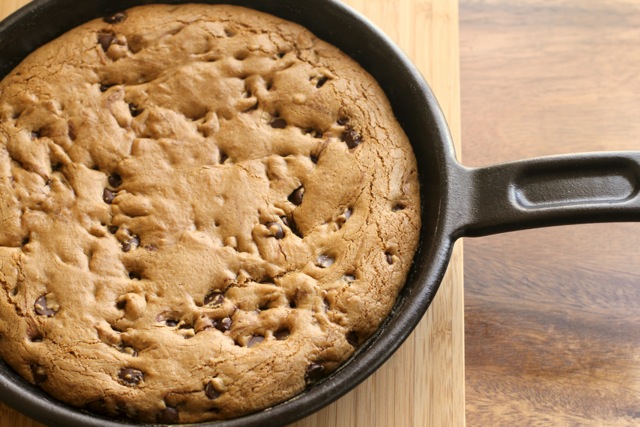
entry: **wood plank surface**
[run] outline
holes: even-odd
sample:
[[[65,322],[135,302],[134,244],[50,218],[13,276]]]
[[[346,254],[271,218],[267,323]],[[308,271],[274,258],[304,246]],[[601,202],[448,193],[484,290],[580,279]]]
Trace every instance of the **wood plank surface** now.
[[[368,380],[334,404],[294,425],[296,427],[382,427],[461,426],[465,424],[464,411],[464,328],[462,266],[462,245],[460,241],[456,246],[447,274],[433,304],[420,324],[396,354]],[[346,2],[369,18],[397,43],[419,68],[433,89],[446,116],[459,152],[460,148],[458,7],[457,0],[347,0]]]
[[[640,426],[640,224],[603,224],[560,227],[465,240],[466,387],[468,424],[474,426],[560,426],[567,425],[612,426]],[[598,150],[638,150],[640,146],[640,2],[627,0],[460,0],[462,130],[464,159],[466,165],[477,166],[536,156]]]
[[[464,329],[462,271],[462,245],[458,244],[455,249],[449,271],[431,308],[416,330],[398,352],[375,374],[352,392],[323,410],[295,424],[296,427],[317,427],[464,426]],[[347,3],[363,13],[386,32],[416,63],[432,86],[448,119],[455,141],[460,141],[458,28],[457,0],[348,0]],[[31,427],[40,425],[0,403],[0,427],[16,426]],[[5,16],[29,0],[0,0],[0,18]]]

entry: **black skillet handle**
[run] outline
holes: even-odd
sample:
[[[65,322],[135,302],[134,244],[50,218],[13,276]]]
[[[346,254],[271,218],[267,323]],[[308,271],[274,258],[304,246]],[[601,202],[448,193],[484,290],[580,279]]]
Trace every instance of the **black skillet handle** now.
[[[509,231],[557,225],[600,222],[640,221],[640,152],[610,152],[559,156],[520,161],[481,168],[469,168],[456,164],[453,175],[455,181],[450,188],[453,192],[455,236],[480,236]]]

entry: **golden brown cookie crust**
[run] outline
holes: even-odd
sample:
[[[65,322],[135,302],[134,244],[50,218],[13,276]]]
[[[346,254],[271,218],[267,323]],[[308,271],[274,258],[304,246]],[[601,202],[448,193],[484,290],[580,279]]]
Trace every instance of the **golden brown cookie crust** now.
[[[0,83],[0,356],[25,378],[65,402],[113,416],[123,416],[142,421],[192,422],[238,417],[286,400],[346,360],[388,314],[412,262],[421,223],[416,163],[409,144],[379,86],[354,61],[295,24],[252,10],[229,6],[189,5],[152,5],[84,24],[35,52]]]

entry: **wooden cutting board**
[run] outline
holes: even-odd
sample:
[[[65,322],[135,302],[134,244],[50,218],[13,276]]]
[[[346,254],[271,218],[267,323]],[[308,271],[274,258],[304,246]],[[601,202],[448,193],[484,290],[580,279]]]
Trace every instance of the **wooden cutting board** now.
[[[401,348],[380,370],[354,390],[333,404],[293,426],[298,427],[376,427],[463,426],[465,422],[464,391],[464,335],[462,245],[457,243],[449,270],[433,304],[420,324]],[[348,4],[364,14],[394,40],[416,63],[433,89],[444,111],[457,144],[460,140],[458,15],[457,0],[345,0]],[[33,427],[39,424],[0,403],[0,427]],[[29,2],[27,0],[0,0],[0,19]]]

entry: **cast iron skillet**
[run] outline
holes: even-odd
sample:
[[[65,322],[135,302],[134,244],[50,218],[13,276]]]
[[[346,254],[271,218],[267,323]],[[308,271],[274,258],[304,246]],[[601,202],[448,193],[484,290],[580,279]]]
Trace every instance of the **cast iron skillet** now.
[[[410,139],[418,161],[422,203],[422,220],[421,239],[412,270],[392,313],[376,335],[366,342],[345,366],[296,398],[267,410],[235,420],[213,423],[217,427],[284,425],[311,414],[343,395],[375,371],[401,344],[419,322],[436,293],[447,266],[454,241],[462,236],[478,236],[533,227],[592,222],[631,221],[640,220],[640,153],[610,153],[574,155],[528,160],[478,169],[467,168],[457,163],[447,124],[433,94],[421,75],[401,51],[366,19],[336,0],[208,0],[200,2],[234,4],[251,7],[301,24],[326,41],[337,46],[360,63],[383,86],[397,117]],[[36,0],[0,23],[0,79],[34,49],[86,21],[138,5],[154,3],[185,3],[185,0]],[[0,361],[0,398],[17,409],[42,422],[53,425],[115,426],[122,425],[59,403],[26,382]]]

